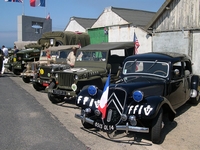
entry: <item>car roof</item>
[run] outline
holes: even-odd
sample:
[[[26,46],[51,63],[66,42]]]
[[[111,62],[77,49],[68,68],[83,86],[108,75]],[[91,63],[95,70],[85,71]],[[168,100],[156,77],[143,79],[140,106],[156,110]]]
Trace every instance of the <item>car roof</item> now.
[[[154,61],[156,60],[161,61],[165,61],[176,62],[182,60],[190,60],[188,56],[185,54],[178,53],[172,52],[151,52],[147,53],[134,55],[127,57],[125,61],[133,60],[135,59],[144,60],[149,61],[147,60],[152,61],[152,60]]]
[[[132,48],[134,47],[134,43],[132,42],[111,42],[107,43],[93,44],[91,44],[86,46],[78,50],[102,50],[100,51],[104,50],[105,51],[117,49],[127,49]]]
[[[47,50],[54,51],[63,50],[68,49],[72,49],[72,47],[74,47],[78,48],[80,46],[78,45],[62,45],[58,46],[55,46],[47,48],[45,51]]]

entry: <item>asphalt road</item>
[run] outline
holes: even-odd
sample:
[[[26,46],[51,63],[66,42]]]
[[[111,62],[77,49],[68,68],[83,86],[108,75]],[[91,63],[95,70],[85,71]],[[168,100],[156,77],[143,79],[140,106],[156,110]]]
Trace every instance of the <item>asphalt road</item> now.
[[[121,138],[109,139],[106,133],[94,129],[88,130],[83,128],[81,122],[74,117],[75,113],[81,113],[78,107],[73,104],[76,103],[72,100],[65,103],[61,103],[57,105],[51,103],[48,98],[47,93],[35,91],[31,83],[28,84],[23,82],[21,78],[11,74],[5,74],[5,77],[0,77],[0,92],[1,96],[0,101],[1,101],[0,108],[0,149],[5,150],[27,150],[31,149],[38,150],[45,149],[52,150],[72,149],[76,150],[80,149],[95,150],[159,150],[175,150],[179,149],[184,150],[195,150],[200,149],[200,116],[199,118],[200,110],[200,104],[193,106],[191,104],[187,103],[178,109],[176,117],[173,122],[165,121],[162,136],[163,142],[158,145],[151,142],[149,134],[133,133],[126,135],[122,134],[118,136]]]
[[[3,150],[76,150],[83,150],[88,148],[81,142],[71,133],[50,113],[31,95],[12,80],[7,76],[12,76],[12,74],[7,74],[3,76],[5,77],[0,77],[0,149]],[[11,78],[20,78],[14,76]]]

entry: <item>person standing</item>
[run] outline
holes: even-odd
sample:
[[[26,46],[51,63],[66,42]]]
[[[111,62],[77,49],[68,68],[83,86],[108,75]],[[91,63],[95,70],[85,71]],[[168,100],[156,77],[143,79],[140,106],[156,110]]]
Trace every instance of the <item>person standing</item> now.
[[[6,48],[3,44],[2,49],[2,50],[4,54],[4,58],[2,67],[1,74],[4,74],[5,69],[4,64],[7,63],[8,59],[8,48]]]
[[[75,62],[76,58],[76,56],[77,48],[75,47],[73,47],[71,52],[68,54],[67,59],[67,64],[71,65],[70,66],[70,67],[74,67]]]
[[[14,54],[16,54],[19,50],[20,49],[16,49],[18,48],[14,45]]]
[[[0,75],[1,75],[3,63],[4,58],[4,54],[2,50],[0,48]]]

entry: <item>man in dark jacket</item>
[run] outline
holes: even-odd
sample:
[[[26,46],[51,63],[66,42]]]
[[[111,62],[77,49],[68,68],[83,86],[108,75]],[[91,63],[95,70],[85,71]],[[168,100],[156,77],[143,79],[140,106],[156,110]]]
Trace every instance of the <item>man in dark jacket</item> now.
[[[3,51],[0,49],[0,75],[2,70],[3,65],[4,55]]]

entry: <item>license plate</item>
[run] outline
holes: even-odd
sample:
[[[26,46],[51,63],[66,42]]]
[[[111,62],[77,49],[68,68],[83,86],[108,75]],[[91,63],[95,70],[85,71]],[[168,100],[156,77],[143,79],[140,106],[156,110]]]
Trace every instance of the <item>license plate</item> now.
[[[60,90],[53,90],[53,94],[62,95],[66,95],[66,91]]]
[[[111,131],[115,130],[115,126],[113,125],[106,125],[101,123],[95,122],[94,125],[95,127],[104,131]]]

